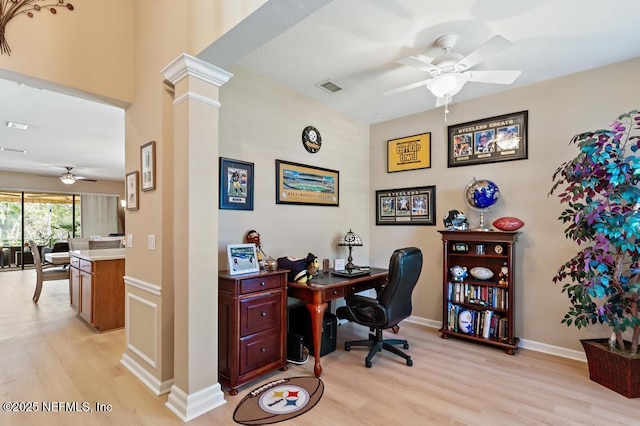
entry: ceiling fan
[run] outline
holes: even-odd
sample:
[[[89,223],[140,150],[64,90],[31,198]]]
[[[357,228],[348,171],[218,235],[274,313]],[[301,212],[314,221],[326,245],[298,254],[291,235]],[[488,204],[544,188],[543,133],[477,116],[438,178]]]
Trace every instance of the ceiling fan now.
[[[404,65],[420,69],[430,74],[430,78],[385,92],[382,95],[392,95],[419,87],[425,86],[437,97],[436,106],[445,105],[445,121],[448,110],[448,105],[451,101],[453,96],[459,92],[467,82],[475,82],[499,84],[512,84],[522,72],[520,71],[499,70],[487,71],[473,71],[469,69],[491,56],[500,52],[513,45],[511,41],[499,35],[494,36],[478,48],[466,56],[450,51],[459,39],[456,35],[446,35],[437,39],[435,44],[445,52],[431,61],[423,56],[410,56],[396,61]]]
[[[84,177],[75,175],[70,171],[74,168],[73,167],[65,166],[66,170],[66,172],[59,176],[59,178],[64,184],[69,185],[73,184],[74,183],[78,180],[80,180],[92,182],[96,182],[97,180]]]

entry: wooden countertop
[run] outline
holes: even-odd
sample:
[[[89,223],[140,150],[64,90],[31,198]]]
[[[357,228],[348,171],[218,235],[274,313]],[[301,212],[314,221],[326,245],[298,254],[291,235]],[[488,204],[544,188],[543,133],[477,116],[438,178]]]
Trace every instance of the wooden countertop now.
[[[125,259],[125,248],[119,248],[121,249],[115,248],[117,249],[105,249],[83,250],[75,250],[69,252],[70,256],[75,257],[86,260],[91,261],[112,260]]]

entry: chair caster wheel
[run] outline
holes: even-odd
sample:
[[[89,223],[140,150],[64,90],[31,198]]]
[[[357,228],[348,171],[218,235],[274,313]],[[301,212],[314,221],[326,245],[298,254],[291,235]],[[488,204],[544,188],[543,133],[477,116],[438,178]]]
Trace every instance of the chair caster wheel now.
[[[371,368],[372,366],[372,362],[370,361],[365,361],[365,365],[367,368]]]
[[[413,361],[410,359],[409,358],[406,362],[407,366],[413,366]]]
[[[344,349],[346,350],[344,351],[350,351],[351,347],[349,344],[345,343]]]
[[[405,349],[409,349],[409,345],[408,343],[404,343],[403,348]]]

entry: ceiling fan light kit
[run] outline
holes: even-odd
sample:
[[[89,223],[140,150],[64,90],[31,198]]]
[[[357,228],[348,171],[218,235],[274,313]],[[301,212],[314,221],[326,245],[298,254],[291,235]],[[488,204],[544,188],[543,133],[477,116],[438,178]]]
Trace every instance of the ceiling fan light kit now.
[[[71,173],[69,172],[65,172],[67,173],[63,173],[60,177],[60,179],[64,184],[69,185],[74,184],[76,180],[75,176]]]

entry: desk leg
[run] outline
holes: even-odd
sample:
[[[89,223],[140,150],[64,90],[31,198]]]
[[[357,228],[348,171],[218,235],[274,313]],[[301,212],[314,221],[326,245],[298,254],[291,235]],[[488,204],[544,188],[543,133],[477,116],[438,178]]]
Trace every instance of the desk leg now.
[[[307,307],[310,313],[313,336],[314,356],[315,361],[314,368],[314,373],[316,378],[320,377],[322,373],[322,369],[320,361],[320,356],[322,336],[322,324],[325,311],[328,305],[325,303],[317,305],[309,303]]]

